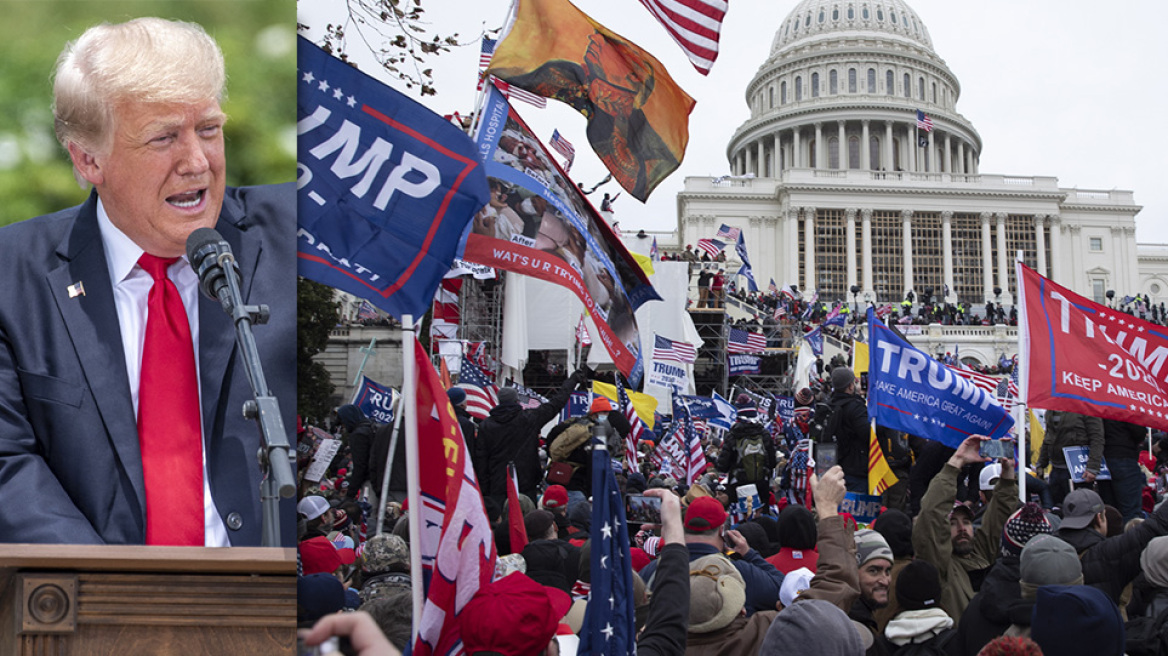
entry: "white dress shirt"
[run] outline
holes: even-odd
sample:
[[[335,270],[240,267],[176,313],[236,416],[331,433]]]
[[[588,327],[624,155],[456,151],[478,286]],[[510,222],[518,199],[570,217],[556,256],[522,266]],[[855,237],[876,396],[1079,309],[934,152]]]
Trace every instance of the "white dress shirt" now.
[[[154,283],[152,277],[137,264],[144,251],[111,222],[99,198],[97,209],[97,215],[119,322],[131,395],[136,419],[138,409],[141,363],[148,312],[148,295]],[[168,277],[176,286],[182,298],[191,332],[197,370],[199,365],[198,277],[184,255],[168,269]],[[226,528],[211,496],[206,468],[206,434],[202,429],[205,526],[205,546],[230,546]],[[202,411],[200,398],[200,422],[202,426]]]

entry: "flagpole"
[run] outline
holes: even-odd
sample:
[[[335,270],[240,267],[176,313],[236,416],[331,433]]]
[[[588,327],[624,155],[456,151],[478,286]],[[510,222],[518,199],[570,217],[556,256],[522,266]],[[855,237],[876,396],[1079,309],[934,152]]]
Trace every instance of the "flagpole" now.
[[[1020,500],[1024,505],[1027,501],[1026,486],[1026,471],[1027,441],[1026,432],[1029,427],[1028,385],[1029,371],[1029,342],[1025,287],[1023,280],[1021,252],[1019,250],[1015,263],[1018,298],[1018,358],[1019,376],[1017,406],[1022,410],[1022,418],[1027,420],[1025,425],[1017,425],[1019,441],[1018,451],[1019,463],[1018,479]]]
[[[353,384],[355,388],[354,395],[351,401],[352,404],[356,404],[361,390],[360,381],[367,364],[369,357],[375,352],[376,338],[372,338],[368,347],[362,347],[360,350],[364,355],[362,362],[356,375]]]
[[[399,435],[402,424],[403,406],[402,400],[403,394],[399,393],[394,396],[391,406],[394,418],[390,444],[385,465],[383,478],[380,490],[379,502],[380,506],[378,513],[377,527],[374,534],[379,536],[383,531],[389,484],[393,467],[392,467],[399,441]]]
[[[416,330],[412,315],[406,314],[402,316],[403,392],[402,414],[410,415],[405,421],[407,482],[409,507],[408,520],[410,544],[415,546],[410,551],[413,611],[413,617],[421,619],[424,605],[422,558],[421,519],[422,511],[420,490],[416,388],[417,380],[415,357]],[[410,644],[416,644],[420,622],[415,621]]]
[[[482,110],[486,97],[489,92],[489,86],[493,86],[490,80],[490,74],[483,69],[484,76],[481,87],[478,91],[475,106],[467,133],[472,139],[481,119]],[[517,16],[518,6],[518,0],[512,0],[508,15],[507,22],[501,30],[496,41],[496,50],[509,33]]]

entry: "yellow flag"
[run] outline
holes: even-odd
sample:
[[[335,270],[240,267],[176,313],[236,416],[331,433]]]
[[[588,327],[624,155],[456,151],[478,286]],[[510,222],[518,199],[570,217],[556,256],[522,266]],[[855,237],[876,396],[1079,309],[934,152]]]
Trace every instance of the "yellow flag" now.
[[[868,486],[871,494],[879,495],[900,480],[892,472],[878,443],[874,423],[870,428]]]
[[[1028,410],[1030,429],[1029,442],[1031,456],[1030,463],[1037,463],[1039,457],[1041,446],[1044,440],[1044,430],[1041,423],[1032,410]]]
[[[631,390],[625,389],[638,416],[650,430],[654,430],[654,413],[658,404],[655,397]],[[615,386],[597,381],[593,381],[593,392],[610,400],[615,408],[618,402],[618,394]]]
[[[630,253],[647,276],[653,275],[655,271],[652,263],[652,259],[648,256],[635,253]]]
[[[853,345],[853,361],[854,372],[857,378],[869,370],[869,346],[866,342],[855,341]]]

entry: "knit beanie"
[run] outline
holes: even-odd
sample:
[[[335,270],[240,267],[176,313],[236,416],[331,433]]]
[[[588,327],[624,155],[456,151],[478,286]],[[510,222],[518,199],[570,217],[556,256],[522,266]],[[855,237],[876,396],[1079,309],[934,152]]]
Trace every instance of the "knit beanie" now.
[[[1020,566],[1020,586],[1023,599],[1034,599],[1038,588],[1042,586],[1059,585],[1079,585],[1083,583],[1082,564],[1074,547],[1060,538],[1045,534],[1039,534],[1030,539],[1021,551]]]
[[[1122,656],[1125,651],[1125,635],[1124,624],[1118,608],[1106,594],[1097,588],[1083,585],[1065,586],[1049,585],[1037,590],[1036,602],[1032,612],[1031,637],[1041,648],[1044,654],[1063,656]]]
[[[910,557],[914,554],[912,543],[912,520],[905,512],[895,509],[889,509],[878,516],[873,524],[873,529],[883,535],[895,558]]]
[[[857,624],[852,622],[843,611],[828,601],[816,599],[804,599],[779,612],[771,624],[758,652],[759,656],[787,656],[798,653],[802,656],[863,656],[866,648]],[[865,633],[871,634],[867,629],[863,629]]]
[[[870,529],[863,529],[856,532],[854,536],[856,547],[857,566],[861,568],[870,560],[883,558],[891,564],[894,559],[893,553],[883,536],[877,531]]]
[[[1141,567],[1149,583],[1160,588],[1168,588],[1168,536],[1161,536],[1153,539],[1147,544],[1140,558]]]
[[[930,608],[939,607],[941,594],[941,584],[937,568],[929,562],[924,560],[913,560],[901,570],[895,585],[896,595],[898,604],[905,610],[922,610]]]
[[[815,548],[817,541],[817,529],[813,515],[806,507],[799,505],[791,505],[781,511],[778,518],[778,525],[779,547],[802,550]]]
[[[1049,534],[1053,532],[1051,526],[1039,504],[1031,502],[1024,505],[1014,512],[1005,522],[1001,542],[1001,557],[1020,556],[1023,548],[1031,538],[1039,534]]]

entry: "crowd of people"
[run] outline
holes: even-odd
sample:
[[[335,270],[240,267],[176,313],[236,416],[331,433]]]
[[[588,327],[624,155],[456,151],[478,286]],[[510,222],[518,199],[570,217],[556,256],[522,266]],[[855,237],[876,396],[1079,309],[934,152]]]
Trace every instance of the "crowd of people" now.
[[[1168,631],[1168,506],[1164,502],[1168,438],[1139,427],[1066,413],[1046,412],[1046,431],[1037,466],[1020,471],[1009,457],[995,462],[978,454],[982,436],[968,437],[958,448],[880,428],[876,440],[899,481],[880,496],[880,513],[862,525],[838,508],[848,493],[868,494],[869,427],[861,380],[846,366],[831,367],[822,390],[797,390],[795,420],[785,426],[745,392],[735,399],[737,418],[728,431],[709,430],[702,438],[710,468],[687,485],[685,476],[659,470],[650,457],[616,475],[622,494],[660,499],[661,523],[627,523],[634,570],[638,652],[652,654],[1140,654]],[[553,424],[572,391],[589,385],[589,371],[576,371],[543,404],[524,409],[510,387],[500,391],[498,404],[481,423],[465,413],[465,393],[457,386],[448,392],[471,453],[498,555],[494,579],[463,608],[458,619],[466,654],[576,654],[590,584],[592,431],[602,416],[616,430],[607,447],[619,463],[630,424],[613,403],[597,397],[584,416]],[[331,634],[347,634],[359,654],[383,654],[406,648],[411,629],[409,546],[402,480],[385,499],[377,500],[381,475],[369,463],[386,455],[373,446],[391,433],[344,407],[337,411],[344,448],[321,479],[302,486],[300,621],[311,644]],[[506,490],[507,462],[514,462],[527,544],[514,546]],[[1090,452],[1084,476],[1073,482],[1060,449],[1076,444]],[[835,464],[808,462],[805,439],[835,448]],[[1018,475],[1026,475],[1028,500],[1019,500]],[[379,534],[373,510],[383,506],[387,517]],[[645,503],[638,498],[637,517],[644,520]],[[1099,476],[1105,460],[1112,478]]]

